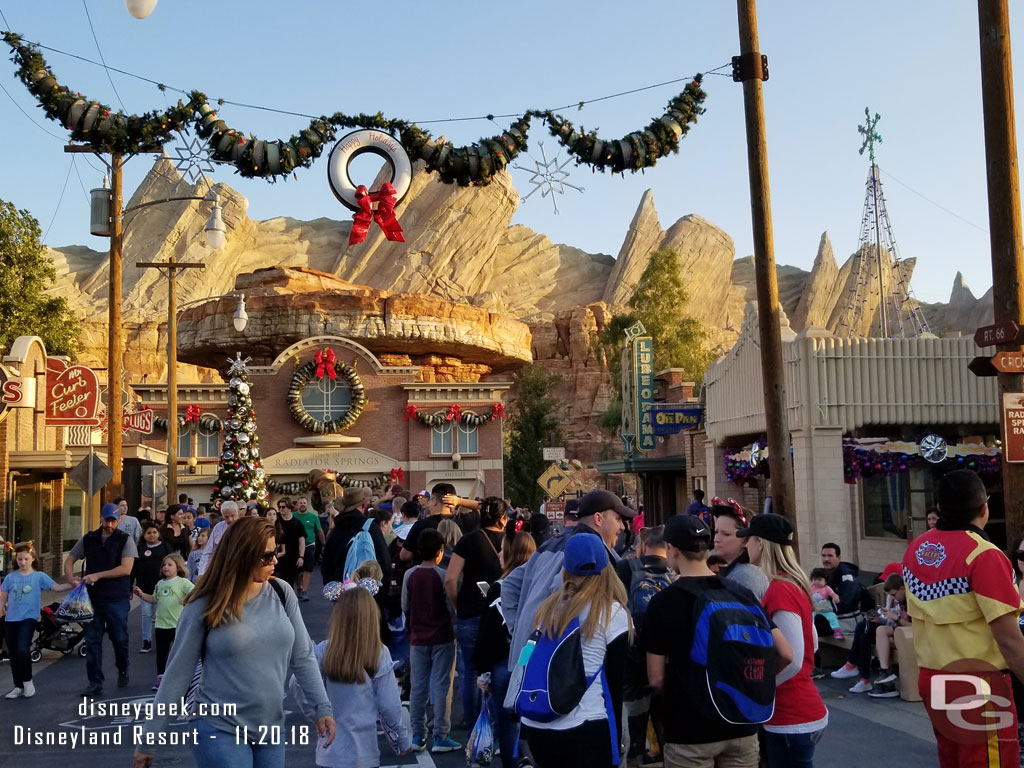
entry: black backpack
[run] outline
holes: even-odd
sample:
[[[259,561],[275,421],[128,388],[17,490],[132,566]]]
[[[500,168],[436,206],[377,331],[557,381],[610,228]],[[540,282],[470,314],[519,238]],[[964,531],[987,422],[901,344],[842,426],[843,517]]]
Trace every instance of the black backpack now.
[[[752,595],[732,590],[723,582],[718,586],[699,587],[687,578],[676,582],[696,597],[693,615],[693,635],[683,675],[684,690],[692,691],[705,701],[698,709],[709,714],[714,713],[725,723],[740,725],[760,724],[768,721],[774,712],[776,652],[769,622],[764,612]]]

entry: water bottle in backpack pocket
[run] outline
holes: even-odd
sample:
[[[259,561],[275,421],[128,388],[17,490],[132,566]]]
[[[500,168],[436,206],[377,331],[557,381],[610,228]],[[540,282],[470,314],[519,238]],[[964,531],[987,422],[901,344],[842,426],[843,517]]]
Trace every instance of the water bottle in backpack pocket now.
[[[776,652],[769,622],[759,604],[722,586],[693,590],[696,597],[693,626],[693,638],[687,667],[690,679],[686,681],[693,691],[706,698],[708,706],[702,709],[708,713],[715,713],[726,723],[742,725],[764,723],[771,719],[774,711]]]
[[[376,553],[372,537],[369,532],[371,526],[376,519],[371,518],[366,520],[361,529],[349,543],[344,565],[343,577],[344,581],[350,579],[352,572],[358,568],[363,562],[376,560]]]

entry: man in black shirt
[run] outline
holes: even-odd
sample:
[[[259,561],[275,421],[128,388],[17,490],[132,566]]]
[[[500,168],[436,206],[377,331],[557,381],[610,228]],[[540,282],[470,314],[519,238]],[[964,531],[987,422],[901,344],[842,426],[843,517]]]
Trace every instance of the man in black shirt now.
[[[698,592],[711,587],[727,589],[748,604],[757,605],[757,601],[748,590],[720,579],[707,568],[706,561],[711,544],[711,531],[697,516],[676,514],[665,526],[664,537],[669,565],[680,575],[676,581],[651,599],[643,626],[641,641],[646,651],[649,683],[655,692],[663,695],[664,742],[663,751],[665,768],[680,768],[691,765],[727,764],[736,768],[757,768],[759,756],[756,725],[736,725],[727,722],[712,711],[707,710],[695,691],[687,687],[687,666],[695,663],[689,658],[694,631],[694,611]],[[780,631],[772,628],[778,655],[784,659],[793,654]]]
[[[429,515],[417,521],[408,532],[400,556],[401,561],[410,561],[419,566],[420,562],[417,547],[418,538],[421,531],[428,528],[436,530],[442,519],[452,518],[456,507],[464,507],[473,511],[457,516],[455,520],[464,534],[479,528],[479,503],[474,500],[462,499],[455,495],[455,487],[448,483],[438,483],[431,490],[427,510]]]

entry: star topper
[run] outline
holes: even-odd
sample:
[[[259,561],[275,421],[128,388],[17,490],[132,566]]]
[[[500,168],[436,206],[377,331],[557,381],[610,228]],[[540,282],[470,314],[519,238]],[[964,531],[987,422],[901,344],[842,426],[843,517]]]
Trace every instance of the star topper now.
[[[535,168],[531,169],[516,164],[511,167],[533,173],[528,183],[533,185],[534,189],[520,200],[524,204],[531,196],[540,190],[542,198],[551,195],[555,214],[560,213],[554,194],[565,194],[565,187],[569,187],[579,192],[584,192],[584,188],[572,184],[566,181],[570,173],[562,170],[571,162],[571,158],[566,158],[564,162],[559,165],[557,159],[548,160],[544,149],[543,142],[538,142],[541,151],[542,162],[531,157],[535,164]]]
[[[882,136],[874,128],[880,120],[880,115],[876,112],[873,119],[868,108],[865,108],[866,123],[862,126],[858,126],[858,132],[864,137],[862,145],[859,151],[861,156],[867,148],[871,164],[875,165],[874,142],[882,143]]]
[[[252,359],[251,357],[242,358],[240,352],[236,352],[236,359],[228,358],[229,366],[228,375],[231,376],[243,375],[248,374],[248,365]]]
[[[205,181],[207,186],[212,185],[205,175],[214,171],[208,147],[195,136],[188,138],[184,132],[179,131],[180,144],[176,143],[173,148],[177,158],[173,160],[175,168],[183,175],[178,184],[185,180],[194,186],[201,180]]]

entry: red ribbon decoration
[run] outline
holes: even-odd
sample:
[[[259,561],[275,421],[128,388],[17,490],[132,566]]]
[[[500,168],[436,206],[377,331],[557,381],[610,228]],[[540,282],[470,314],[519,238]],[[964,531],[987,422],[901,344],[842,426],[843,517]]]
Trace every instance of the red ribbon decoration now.
[[[190,405],[186,407],[185,423],[193,422],[198,424],[200,419],[200,407],[197,405]]]
[[[414,404],[408,404],[405,409],[404,421],[408,421],[412,418],[416,417],[418,410],[417,406]]]
[[[505,418],[505,410],[503,402],[498,402],[493,405],[492,414],[492,418]]]
[[[390,471],[390,483],[395,484],[397,480],[398,471],[393,467]]]
[[[360,210],[355,214],[349,240],[349,246],[365,241],[372,221],[376,221],[388,241],[405,242],[402,230],[394,214],[397,198],[396,190],[390,182],[385,182],[378,193],[369,193],[365,185],[358,186],[355,195]],[[375,202],[377,206],[375,211],[373,207]]]
[[[446,421],[453,421],[457,422],[461,421],[461,409],[459,405],[454,403],[449,405],[449,408],[446,417]]]
[[[404,482],[404,468],[392,468],[390,471],[390,480],[392,484]]]
[[[325,374],[332,380],[337,379],[337,374],[335,368],[335,363],[336,357],[333,349],[328,348],[325,353],[319,350],[316,351],[314,359],[317,366],[316,373],[316,379],[322,379]]]

